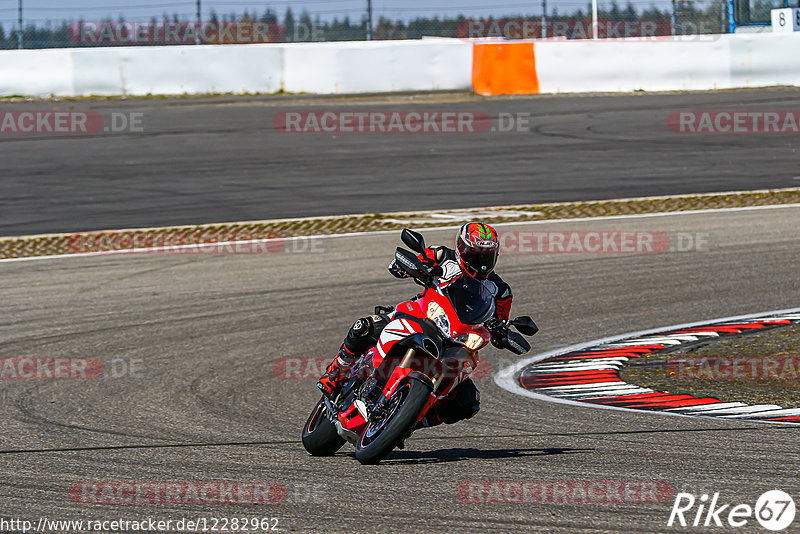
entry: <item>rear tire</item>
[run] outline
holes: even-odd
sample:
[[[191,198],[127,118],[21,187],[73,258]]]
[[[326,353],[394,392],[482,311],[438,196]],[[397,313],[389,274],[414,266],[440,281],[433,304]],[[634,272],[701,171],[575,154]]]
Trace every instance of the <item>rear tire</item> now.
[[[344,445],[345,440],[339,436],[335,427],[328,418],[328,409],[323,399],[320,400],[312,411],[304,427],[302,435],[302,441],[305,448],[311,455],[318,456],[332,456]]]
[[[389,420],[384,422],[382,428],[376,432],[369,434],[374,425],[367,426],[356,446],[356,457],[361,464],[377,464],[389,454],[407,435],[408,431],[412,429],[430,396],[431,390],[430,386],[417,380],[411,380],[398,387],[406,389],[404,395],[394,413],[389,415]],[[399,388],[394,395],[402,394]]]

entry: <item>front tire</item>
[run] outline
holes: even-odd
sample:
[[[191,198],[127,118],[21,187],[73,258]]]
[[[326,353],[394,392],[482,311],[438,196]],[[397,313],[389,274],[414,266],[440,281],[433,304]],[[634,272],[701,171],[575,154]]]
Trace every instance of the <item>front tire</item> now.
[[[312,411],[304,427],[302,435],[302,441],[305,448],[312,456],[332,456],[344,445],[345,440],[339,436],[335,427],[328,418],[328,409],[323,399],[320,400]]]
[[[371,424],[367,427],[356,445],[356,457],[361,464],[377,464],[389,454],[406,436],[408,432],[416,422],[422,410],[430,397],[431,389],[427,384],[416,380],[411,380],[400,386],[390,401],[389,413],[383,421]],[[397,403],[393,407],[392,402]]]

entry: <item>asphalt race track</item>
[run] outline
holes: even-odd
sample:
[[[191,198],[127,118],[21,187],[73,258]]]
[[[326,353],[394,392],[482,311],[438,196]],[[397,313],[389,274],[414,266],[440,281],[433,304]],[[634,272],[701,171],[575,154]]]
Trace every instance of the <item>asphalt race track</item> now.
[[[422,431],[379,466],[360,467],[347,445],[334,459],[308,457],[299,440],[300,430],[317,396],[313,381],[276,376],[273,363],[277,358],[332,355],[352,320],[376,304],[398,302],[414,293],[413,283],[393,279],[384,269],[400,236],[375,235],[328,239],[306,244],[306,252],[259,255],[190,255],[106,256],[0,263],[0,356],[98,357],[109,371],[115,362],[135,363],[136,373],[92,380],[3,380],[0,442],[0,516],[39,519],[117,519],[254,516],[279,517],[279,528],[302,532],[659,532],[664,531],[672,503],[504,504],[462,503],[457,496],[458,485],[470,481],[663,481],[678,491],[720,493],[721,503],[753,503],[763,491],[778,488],[796,496],[800,493],[798,428],[572,407],[520,398],[497,387],[491,377],[512,356],[490,349],[483,356],[493,371],[478,381],[484,409],[471,421]],[[504,230],[649,230],[702,237],[706,250],[655,254],[505,254],[498,269],[515,290],[514,312],[534,315],[541,328],[535,352],[605,336],[679,323],[799,306],[800,288],[797,271],[800,207],[509,227]],[[221,481],[276,481],[289,491],[284,502],[270,506],[222,505],[91,505],[70,500],[70,487],[85,482]],[[429,242],[451,240],[451,232],[430,232]],[[762,182],[777,184],[777,170]]]
[[[797,143],[793,135],[698,135],[674,133],[667,128],[667,116],[675,110],[793,110],[800,105],[798,89],[682,94],[640,94],[624,96],[555,96],[486,100],[465,95],[352,98],[240,98],[42,103],[1,103],[0,112],[35,109],[94,110],[109,118],[111,113],[141,113],[142,133],[0,135],[0,236],[341,214],[481,206],[797,186]],[[476,111],[491,116],[493,129],[501,128],[500,115],[531,118],[510,131],[473,134],[286,134],[273,129],[273,117],[283,111],[308,109],[459,111]]]

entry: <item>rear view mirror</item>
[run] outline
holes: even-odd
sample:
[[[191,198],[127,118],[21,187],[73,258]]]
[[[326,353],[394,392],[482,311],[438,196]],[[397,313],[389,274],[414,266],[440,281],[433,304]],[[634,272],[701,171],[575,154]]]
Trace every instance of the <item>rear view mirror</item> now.
[[[403,243],[407,245],[410,249],[418,253],[422,254],[425,249],[425,244],[423,236],[417,232],[406,228],[402,230],[401,237]]]
[[[521,334],[515,332],[509,331],[504,343],[509,350],[518,355],[526,354],[531,348],[530,344],[527,341]]]
[[[514,326],[518,331],[527,336],[532,336],[536,334],[539,330],[538,326],[535,323],[529,316],[520,316],[512,320],[510,324]]]

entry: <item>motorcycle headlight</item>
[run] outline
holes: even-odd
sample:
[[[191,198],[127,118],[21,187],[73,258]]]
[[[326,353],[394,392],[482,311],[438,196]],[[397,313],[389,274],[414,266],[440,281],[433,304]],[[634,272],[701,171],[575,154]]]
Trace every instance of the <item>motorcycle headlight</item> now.
[[[479,348],[482,344],[484,340],[481,336],[473,332],[469,333],[465,342],[466,347],[471,350],[475,350]]]
[[[430,302],[427,309],[427,317],[448,337],[450,337],[450,325],[449,320],[445,311],[440,305],[435,302]]]

